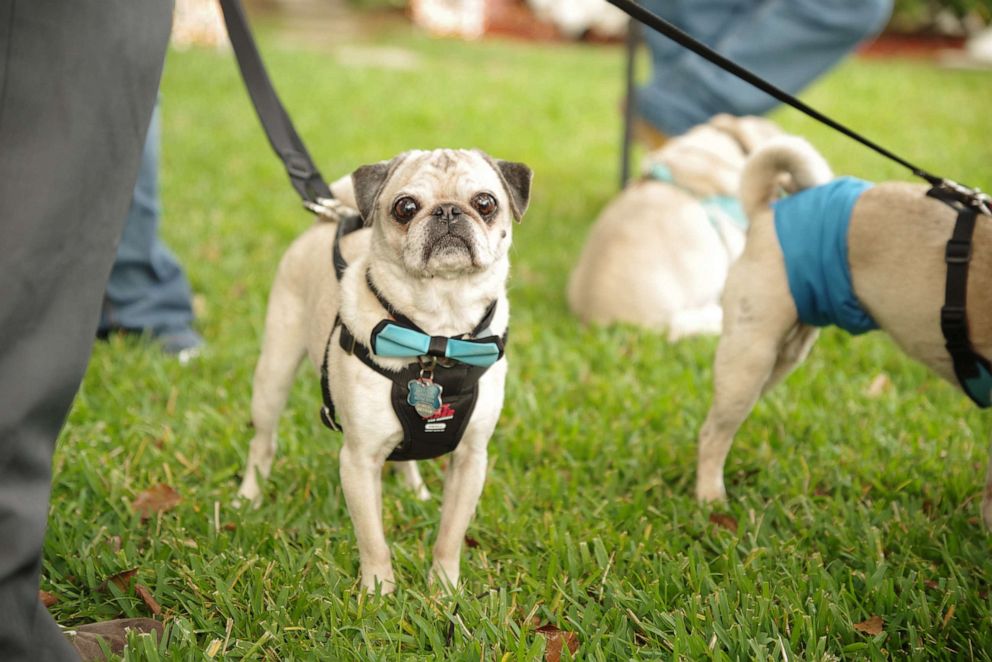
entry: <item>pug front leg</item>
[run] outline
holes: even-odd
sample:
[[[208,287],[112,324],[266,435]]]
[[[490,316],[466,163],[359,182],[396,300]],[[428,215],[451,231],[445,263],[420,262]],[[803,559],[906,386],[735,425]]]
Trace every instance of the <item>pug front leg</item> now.
[[[431,583],[439,580],[448,590],[457,587],[459,577],[461,548],[469,522],[474,513],[484,485],[487,462],[486,438],[475,444],[469,443],[472,439],[465,439],[455,451],[448,468],[443,491],[442,509],[439,534],[433,550],[434,559],[430,576]]]
[[[396,587],[388,545],[385,538],[382,522],[381,471],[383,462],[372,455],[354,447],[346,440],[340,454],[340,475],[347,505],[354,527],[359,550],[361,583],[367,592],[374,593],[378,584],[382,594],[391,593]]]

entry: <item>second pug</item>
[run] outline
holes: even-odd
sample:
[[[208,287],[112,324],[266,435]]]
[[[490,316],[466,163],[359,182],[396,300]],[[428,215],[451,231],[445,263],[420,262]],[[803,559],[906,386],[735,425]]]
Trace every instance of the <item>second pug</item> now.
[[[333,187],[338,199],[357,208],[367,227],[343,236],[339,247],[349,266],[336,276],[333,257],[337,223],[318,222],[293,243],[282,259],[270,296],[264,342],[253,381],[252,416],[255,431],[239,496],[257,503],[261,496],[260,478],[268,477],[276,448],[276,426],[298,366],[306,354],[322,376],[322,389],[337,411],[344,434],[339,474],[358,543],[362,585],[368,590],[392,591],[396,583],[382,522],[381,469],[387,458],[432,457],[455,446],[447,471],[431,578],[457,586],[461,544],[484,484],[488,445],[503,403],[506,366],[502,345],[510,317],[505,289],[513,220],[520,220],[529,202],[531,171],[522,164],[497,160],[475,150],[408,151],[389,161],[362,167]],[[414,461],[397,463],[410,485],[422,496],[425,490]]]
[[[602,324],[624,322],[667,332],[671,340],[690,335],[719,333],[722,316],[719,300],[729,265],[739,256],[744,244],[746,221],[735,198],[747,154],[781,130],[762,118],[720,115],[671,141],[646,157],[643,177],[625,188],[603,211],[592,228],[568,286],[568,301],[573,312],[584,322]]]
[[[745,252],[731,269],[723,298],[725,318],[714,369],[715,392],[712,406],[699,435],[697,497],[706,502],[725,497],[723,467],[735,434],[760,396],[788,374],[808,353],[822,325],[832,324],[856,334],[880,327],[908,354],[960,388],[940,324],[947,272],[944,252],[955,226],[957,211],[927,195],[925,186],[894,182],[872,184],[851,178],[834,179],[828,165],[809,143],[797,137],[781,137],[763,147],[749,161],[742,176],[741,199],[751,221]],[[980,214],[975,225],[967,284],[966,322],[973,351],[979,355],[965,381],[974,400],[984,406],[992,405],[992,375],[987,364],[992,355],[992,308],[988,305],[992,284],[992,219]],[[984,521],[992,529],[992,467],[990,463],[983,504]],[[779,201],[782,189],[792,194]]]

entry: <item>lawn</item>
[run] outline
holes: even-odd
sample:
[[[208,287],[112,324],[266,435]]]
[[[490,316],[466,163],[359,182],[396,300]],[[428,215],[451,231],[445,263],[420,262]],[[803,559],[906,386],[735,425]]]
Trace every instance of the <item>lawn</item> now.
[[[357,583],[357,549],[337,476],[340,438],[320,426],[318,381],[309,369],[300,375],[281,429],[281,449],[260,510],[244,512],[230,507],[247,451],[250,381],[260,341],[268,289],[281,253],[312,220],[300,207],[256,121],[230,55],[202,51],[170,52],[162,90],[164,235],[189,270],[209,351],[185,368],[136,341],[100,343],[58,447],[42,588],[58,598],[50,609],[62,625],[151,612],[134,585],[145,587],[169,623],[166,642],[135,644],[127,659],[538,660],[547,643],[539,625],[571,633],[580,659],[992,659],[992,543],[978,520],[990,423],[959,393],[904,357],[878,332],[855,339],[827,330],[805,365],[760,403],[739,434],[727,466],[729,503],[703,508],[692,499],[696,434],[709,404],[714,338],[668,344],[662,337],[630,328],[581,328],[563,301],[566,278],[591,223],[617,187],[622,54],[620,47],[433,41],[395,26],[380,36],[310,42],[266,31],[261,43],[277,88],[327,178],[414,147],[479,147],[499,157],[527,162],[536,173],[532,206],[514,236],[511,285],[512,327],[507,403],[491,446],[488,481],[463,554],[461,592],[446,598],[425,584],[440,502],[419,503],[390,475],[384,482],[384,515],[401,589],[389,597],[364,597]],[[946,71],[925,62],[853,59],[804,94],[806,101],[929,170],[992,189],[990,72]],[[839,172],[874,179],[909,177],[898,167],[788,109],[772,115],[783,127],[811,138]],[[131,507],[136,496],[161,483],[175,488],[179,505],[144,520]],[[428,486],[439,495],[443,460],[422,464]],[[392,49],[388,62],[372,57],[375,47]],[[879,393],[868,389],[881,376],[890,385]],[[130,581],[101,583],[131,569]]]

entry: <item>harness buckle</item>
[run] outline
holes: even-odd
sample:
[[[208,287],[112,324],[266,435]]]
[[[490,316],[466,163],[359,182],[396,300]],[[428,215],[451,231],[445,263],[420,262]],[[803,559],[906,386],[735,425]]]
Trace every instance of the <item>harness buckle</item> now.
[[[965,307],[960,306],[946,305],[941,308],[940,319],[942,328],[953,330],[965,329],[967,320]]]
[[[945,262],[948,264],[969,264],[972,254],[972,243],[970,239],[965,240],[951,238],[947,243],[945,253]]]

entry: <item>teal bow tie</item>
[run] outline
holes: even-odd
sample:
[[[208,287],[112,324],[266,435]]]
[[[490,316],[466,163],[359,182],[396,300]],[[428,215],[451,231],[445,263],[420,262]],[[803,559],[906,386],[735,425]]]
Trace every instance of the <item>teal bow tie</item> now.
[[[489,367],[498,361],[503,355],[503,342],[498,336],[491,336],[475,339],[462,339],[428,335],[417,330],[411,329],[388,320],[384,320],[376,326],[371,335],[371,347],[374,354],[381,357],[404,358],[415,358],[426,356],[451,359],[466,364],[479,367]]]

